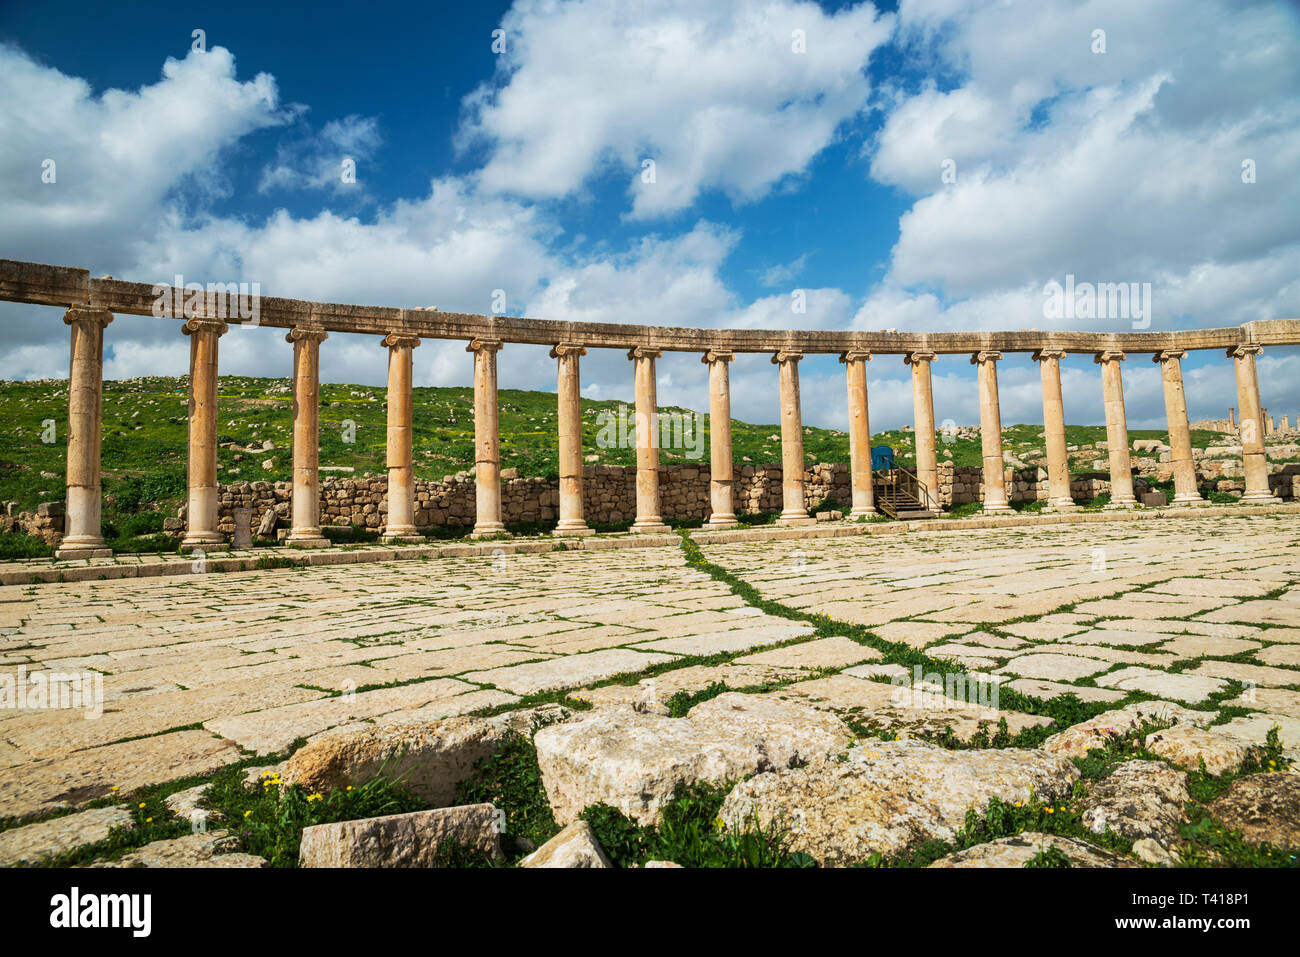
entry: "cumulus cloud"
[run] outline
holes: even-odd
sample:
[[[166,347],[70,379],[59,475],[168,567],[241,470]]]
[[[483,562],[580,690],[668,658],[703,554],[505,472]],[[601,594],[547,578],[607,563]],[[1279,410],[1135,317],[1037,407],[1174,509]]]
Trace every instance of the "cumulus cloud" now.
[[[611,170],[628,178],[633,218],[662,216],[688,208],[704,190],[719,189],[738,204],[761,198],[785,177],[801,175],[812,158],[832,142],[838,128],[865,107],[871,87],[864,72],[872,52],[887,41],[892,23],[868,2],[829,15],[814,3],[783,0],[745,0],[730,4],[702,4],[681,0],[658,0],[632,5],[613,0],[557,4],[548,0],[518,0],[502,20],[506,43],[495,78],[466,98],[467,120],[461,135],[462,148],[483,145],[488,155],[479,176],[483,188],[542,200],[571,196],[593,175]],[[654,164],[652,182],[645,177],[647,159]]]
[[[899,9],[899,42],[960,77],[947,92],[927,83],[911,94],[896,90],[896,104],[872,146],[871,175],[919,197],[902,217],[888,275],[859,310],[857,325],[970,329],[1043,327],[1043,285],[1070,275],[1089,282],[1152,282],[1155,328],[1228,324],[1295,311],[1300,288],[1286,271],[1300,253],[1300,235],[1292,209],[1300,208],[1300,120],[1297,17],[1280,5],[1209,3],[1189,7],[1175,3],[1066,2],[953,4],[936,0],[906,0]],[[1208,277],[1219,277],[1233,287],[1231,299],[1215,292]],[[1095,30],[1105,30],[1105,53],[1093,53]],[[1258,170],[1255,182],[1242,181],[1246,159]],[[956,182],[940,177],[948,160]]]

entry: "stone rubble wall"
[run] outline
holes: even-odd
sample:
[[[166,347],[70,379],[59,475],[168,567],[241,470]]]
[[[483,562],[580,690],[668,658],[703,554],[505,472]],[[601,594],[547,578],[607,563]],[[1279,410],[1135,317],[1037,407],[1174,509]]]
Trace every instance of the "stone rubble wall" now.
[[[356,525],[379,530],[387,519],[386,476],[352,478],[326,477],[321,482],[321,522],[326,525]],[[474,526],[475,496],[473,473],[464,472],[436,481],[416,479],[415,525],[421,528],[436,526]],[[636,515],[635,466],[584,466],[585,517],[589,524],[615,524],[632,521]],[[665,519],[706,519],[710,513],[710,468],[706,464],[660,467],[662,512]],[[558,518],[558,480],[520,476],[507,469],[503,473],[502,512],[505,523],[548,522]],[[252,525],[256,529],[266,508],[274,508],[282,528],[290,522],[291,492],[290,483],[238,482],[221,486],[219,530],[232,534],[234,508],[252,508]],[[781,465],[745,465],[735,469],[734,505],[739,514],[776,513],[782,508]],[[824,463],[805,470],[805,505],[810,509],[829,499],[837,508],[851,505],[850,475],[846,464]],[[983,476],[981,467],[938,464],[940,504],[946,507],[983,501]],[[1048,473],[1041,467],[1007,468],[1005,474],[1009,500],[1030,502],[1049,498]],[[1212,482],[1220,492],[1242,491],[1241,462],[1197,458],[1199,479]],[[1300,499],[1300,465],[1290,463],[1270,476],[1272,492],[1285,500]],[[1103,474],[1073,477],[1070,496],[1080,502],[1111,492],[1109,479]],[[1139,492],[1148,480],[1164,482],[1173,477],[1170,464],[1134,457]]]

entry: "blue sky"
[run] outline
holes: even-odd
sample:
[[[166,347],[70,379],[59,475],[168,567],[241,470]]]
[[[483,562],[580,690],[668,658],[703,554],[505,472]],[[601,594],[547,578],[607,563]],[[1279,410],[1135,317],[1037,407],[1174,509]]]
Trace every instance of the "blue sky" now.
[[[382,11],[287,4],[64,4],[53,17],[47,5],[10,0],[0,12],[0,256],[72,264],[131,280],[260,281],[264,294],[486,312],[499,288],[512,315],[678,325],[929,330],[1133,327],[1129,318],[1059,321],[1043,317],[1043,284],[1055,280],[1152,283],[1151,330],[1300,316],[1300,21],[1292,4],[1228,3],[906,0],[897,6],[769,0],[702,5],[672,0],[385,6]],[[66,333],[54,310],[0,304],[0,352],[7,377],[66,376]],[[164,322],[120,316],[108,333],[108,376],[185,371],[186,341]],[[267,330],[240,330],[222,339],[224,371],[286,375],[290,351]],[[878,356],[869,369],[873,427],[894,427],[912,418],[906,369],[896,356]],[[1186,362],[1192,416],[1220,416],[1235,400],[1230,362],[1216,354]],[[809,358],[803,369],[806,420],[842,427],[845,384],[833,358]],[[336,335],[321,356],[326,379],[383,383],[385,360],[377,343]],[[775,372],[762,356],[738,361],[733,377],[737,417],[775,421]],[[962,356],[935,364],[937,418],[977,422],[975,379]],[[1300,411],[1300,354],[1270,349],[1259,365],[1266,406],[1278,413]],[[1011,356],[1000,369],[1006,421],[1042,421],[1036,366]],[[1164,419],[1158,375],[1146,356],[1134,356],[1125,371],[1131,425],[1159,427]],[[1100,381],[1088,357],[1071,357],[1063,373],[1070,422],[1101,422]],[[702,408],[706,373],[695,356],[666,356],[660,367],[661,401]],[[471,368],[459,344],[426,342],[416,355],[418,384],[467,384]],[[622,355],[594,353],[583,363],[584,390],[593,397],[631,397],[630,366]],[[503,352],[503,386],[554,389],[554,367],[541,348]],[[356,160],[356,184],[337,176],[344,157]],[[40,181],[43,160],[56,160],[57,183]],[[655,161],[655,182],[641,180],[643,159]],[[807,295],[807,312],[790,310],[795,291]],[[193,50],[192,30],[205,30],[205,49]],[[505,52],[493,52],[495,30],[504,29]],[[1258,176],[1242,182],[1247,158]]]

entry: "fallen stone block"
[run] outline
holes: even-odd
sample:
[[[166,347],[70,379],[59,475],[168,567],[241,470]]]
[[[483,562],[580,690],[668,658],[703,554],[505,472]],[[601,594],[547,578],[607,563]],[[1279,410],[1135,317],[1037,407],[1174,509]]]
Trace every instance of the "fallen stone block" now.
[[[1210,813],[1229,829],[1240,831],[1244,840],[1253,844],[1267,843],[1277,848],[1300,849],[1300,775],[1293,773],[1260,773],[1246,776],[1236,781],[1208,806]]]
[[[790,850],[805,852],[824,863],[853,863],[877,852],[887,857],[902,854],[929,839],[952,840],[963,825],[968,807],[981,811],[994,796],[1008,802],[1037,800],[1054,801],[1066,798],[1080,773],[1068,759],[1036,749],[988,749],[952,751],[917,740],[864,742],[850,751],[846,761],[830,760],[780,772],[761,774],[736,786],[723,803],[719,814],[728,827],[775,826],[789,829]]]
[[[685,718],[671,718],[624,708],[602,709],[583,719],[541,729],[534,738],[544,785],[557,821],[566,825],[592,804],[609,804],[642,824],[656,822],[661,808],[681,785],[697,781],[719,783],[755,773],[783,768],[845,749],[853,735],[837,717],[807,706],[754,695],[727,693],[696,706]]]
[[[1108,828],[1123,837],[1133,840],[1149,838],[1166,847],[1179,839],[1179,826],[1184,820],[1184,805],[1190,798],[1186,785],[1186,774],[1160,762],[1137,760],[1121,764],[1108,775],[1090,786],[1081,819],[1084,825],[1097,834],[1103,834]]]
[[[1237,771],[1256,750],[1245,742],[1221,733],[1188,725],[1179,725],[1171,728],[1155,732],[1147,736],[1144,743],[1147,749],[1188,770],[1197,770],[1203,761],[1207,772],[1215,776]]]
[[[1113,867],[1135,867],[1134,863],[1082,841],[1064,836],[1034,832],[1024,832],[1019,834],[979,845],[941,858],[930,864],[930,868],[1020,868],[1040,853],[1050,848],[1060,851],[1073,867],[1088,868]]]
[[[587,822],[579,820],[568,824],[562,831],[523,860],[519,866],[526,868],[609,868],[613,866],[603,851],[591,827]]]
[[[456,841],[463,847],[481,852],[495,859],[501,856],[499,815],[494,805],[483,803],[311,826],[303,829],[298,861],[302,867],[431,867],[436,863],[438,850],[449,841]]]
[[[1085,757],[1090,749],[1105,747],[1110,740],[1124,736],[1147,723],[1168,723],[1204,726],[1215,718],[1215,712],[1191,710],[1170,702],[1160,701],[1148,701],[1133,704],[1103,713],[1048,737],[1043,743],[1042,750],[1071,757]]]

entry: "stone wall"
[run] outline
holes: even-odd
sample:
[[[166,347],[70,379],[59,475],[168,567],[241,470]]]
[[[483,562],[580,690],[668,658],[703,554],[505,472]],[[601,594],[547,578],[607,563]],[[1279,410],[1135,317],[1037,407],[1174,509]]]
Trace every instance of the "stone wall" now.
[[[376,530],[384,525],[387,509],[385,475],[354,478],[325,477],[321,482],[321,520],[323,525],[357,525]],[[585,518],[591,524],[614,524],[633,521],[636,513],[635,466],[585,466],[584,471]],[[416,479],[415,524],[422,528],[441,525],[472,526],[475,520],[475,494],[473,473],[464,472],[435,481]],[[706,464],[698,466],[668,466],[661,468],[660,488],[664,518],[705,520],[710,513],[710,467]],[[219,529],[226,534],[233,532],[235,508],[251,508],[254,529],[267,509],[274,509],[282,526],[290,522],[291,484],[286,482],[236,482],[220,486]],[[558,518],[558,482],[553,479],[519,477],[514,469],[503,470],[502,512],[505,523],[548,522]],[[742,514],[781,511],[781,465],[746,465],[736,470],[735,507]],[[810,509],[828,498],[837,505],[848,505],[851,499],[848,467],[840,464],[822,464],[805,471],[805,503]]]

